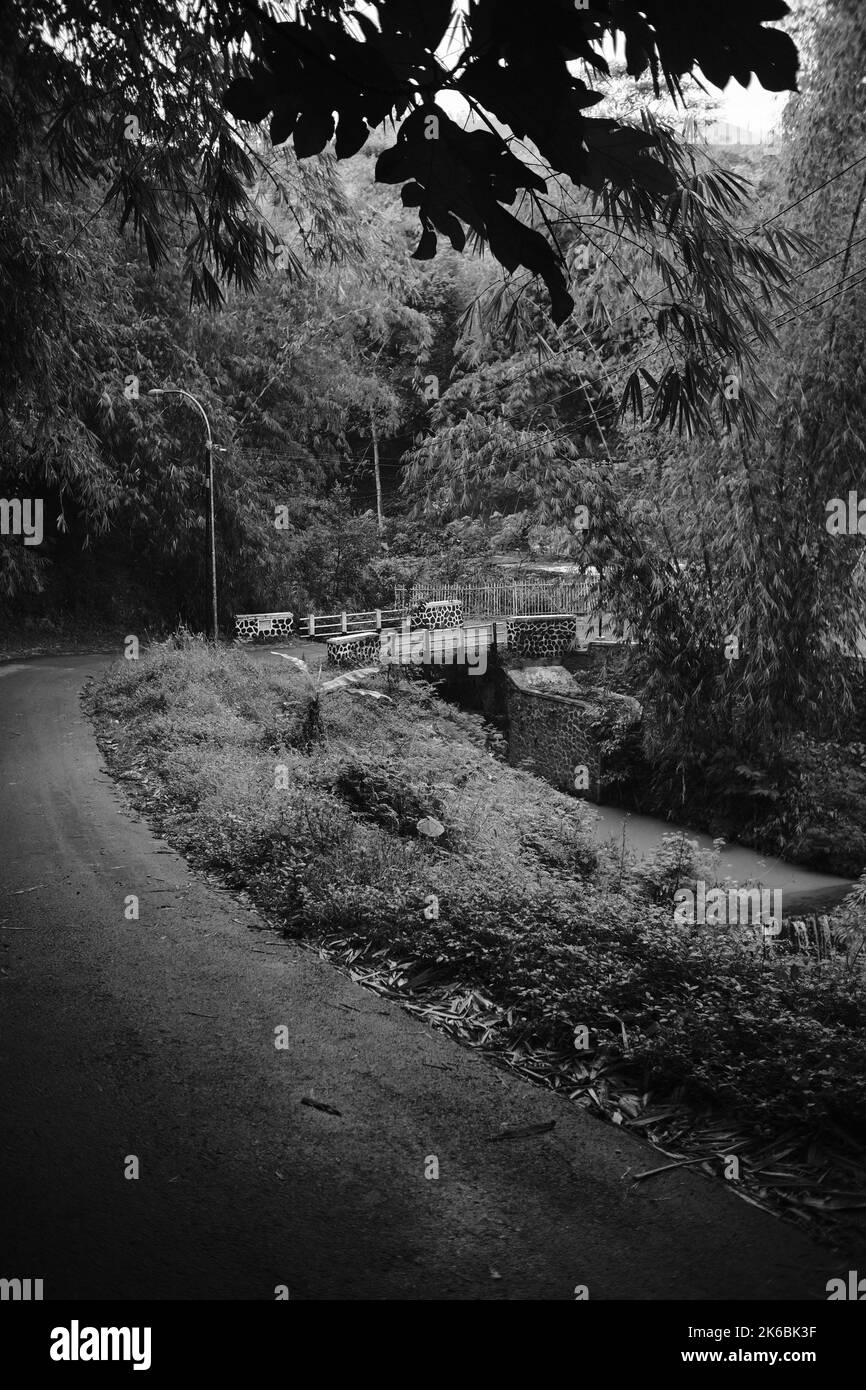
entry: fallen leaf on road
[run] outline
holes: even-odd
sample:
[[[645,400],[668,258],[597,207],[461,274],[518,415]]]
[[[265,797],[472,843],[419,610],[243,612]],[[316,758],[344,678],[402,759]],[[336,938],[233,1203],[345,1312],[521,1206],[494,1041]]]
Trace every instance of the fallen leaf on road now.
[[[341,1116],[341,1111],[335,1107],[323,1102],[318,1101],[308,1097],[301,1098],[301,1104],[305,1105],[336,1116]]]
[[[548,1132],[554,1129],[556,1120],[523,1127],[509,1128],[504,1129],[500,1134],[488,1137],[488,1142],[497,1142],[503,1140],[527,1137]]]
[[[634,1181],[639,1181],[658,1174],[664,1172],[681,1167],[690,1166],[704,1161],[703,1156],[679,1160],[656,1168],[639,1173],[634,1175]]]
[[[831,1196],[820,1198],[807,1196],[802,1199],[804,1205],[814,1208],[828,1210],[866,1209],[866,1199],[856,1194],[838,1196]]]

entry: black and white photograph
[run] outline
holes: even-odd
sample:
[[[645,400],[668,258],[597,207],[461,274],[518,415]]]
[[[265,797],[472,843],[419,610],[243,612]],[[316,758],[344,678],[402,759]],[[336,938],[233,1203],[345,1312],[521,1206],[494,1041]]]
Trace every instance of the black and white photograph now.
[[[0,26],[0,1334],[26,1374],[176,1376],[224,1371],[255,1337],[261,1357],[283,1357],[287,1336],[330,1351],[331,1334],[301,1303],[571,1302],[568,1331],[630,1372],[715,1363],[807,1364],[827,1378],[860,1316],[835,1305],[866,1301],[866,4],[859,0],[2,0]]]

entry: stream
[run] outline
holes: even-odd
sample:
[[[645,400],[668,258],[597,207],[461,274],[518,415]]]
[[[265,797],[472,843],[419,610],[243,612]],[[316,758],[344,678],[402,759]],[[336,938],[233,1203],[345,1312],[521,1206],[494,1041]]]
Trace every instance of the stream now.
[[[853,885],[853,881],[806,868],[732,842],[726,842],[721,852],[719,877],[733,879],[738,887],[748,885],[782,890],[783,912],[786,917],[795,913],[829,911],[839,903]],[[712,849],[713,841],[711,835],[653,817],[624,810],[618,806],[592,806],[597,815],[595,839],[600,843],[612,840],[619,849],[625,832],[626,847],[640,859],[658,848],[664,834],[684,833],[688,839],[698,841],[702,848]]]

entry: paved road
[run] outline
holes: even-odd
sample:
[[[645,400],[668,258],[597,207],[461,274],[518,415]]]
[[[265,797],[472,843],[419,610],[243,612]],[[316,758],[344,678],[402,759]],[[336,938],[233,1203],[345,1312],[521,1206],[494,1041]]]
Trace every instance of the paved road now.
[[[0,841],[1,1277],[44,1278],[46,1298],[270,1299],[283,1283],[295,1299],[572,1300],[576,1285],[588,1285],[590,1299],[824,1298],[826,1280],[838,1271],[833,1255],[700,1176],[682,1170],[632,1186],[627,1175],[662,1162],[648,1147],[491,1066],[264,928],[228,894],[198,877],[129,810],[107,775],[77,700],[83,680],[103,667],[106,657],[64,657],[0,666],[0,785],[4,810]],[[557,1128],[546,1135],[490,1143],[502,1128],[551,1120]],[[124,920],[124,898],[140,896],[140,921]],[[300,1103],[310,1096],[339,1110],[338,1116]],[[288,1049],[274,1047],[274,1028],[288,1027]],[[130,1154],[140,1161],[138,1180],[123,1177]],[[437,1156],[440,1179],[425,1179],[425,1162]]]

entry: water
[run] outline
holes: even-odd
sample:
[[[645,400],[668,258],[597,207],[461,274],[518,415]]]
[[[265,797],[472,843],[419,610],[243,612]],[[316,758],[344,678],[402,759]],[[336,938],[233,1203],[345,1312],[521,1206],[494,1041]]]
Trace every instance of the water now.
[[[829,910],[841,901],[853,885],[852,881],[800,866],[732,842],[726,843],[720,856],[719,879],[728,877],[741,886],[747,883],[771,889],[781,889],[784,915]],[[702,848],[712,849],[712,836],[677,824],[610,806],[593,806],[597,815],[595,838],[600,843],[610,840],[620,849],[624,828],[626,847],[640,859],[660,846],[664,834],[684,832],[687,838],[698,841]]]
[[[826,874],[788,862],[735,843],[727,843],[722,852],[718,871],[720,879],[728,877],[740,886],[749,885],[782,890],[784,915],[832,910],[854,885],[852,880]],[[591,806],[597,815],[596,839],[601,842],[612,839],[619,850],[625,826],[627,847],[640,859],[660,846],[663,834],[684,832],[689,839],[697,840],[702,848],[712,849],[712,836],[677,824],[610,806]],[[467,695],[484,689],[485,681],[469,681],[456,687],[453,694],[445,687],[440,687],[440,697],[471,708]],[[302,651],[295,642],[292,651],[306,658],[313,672],[326,657],[322,644],[307,643]],[[263,651],[248,648],[248,655],[269,660],[270,649]]]

